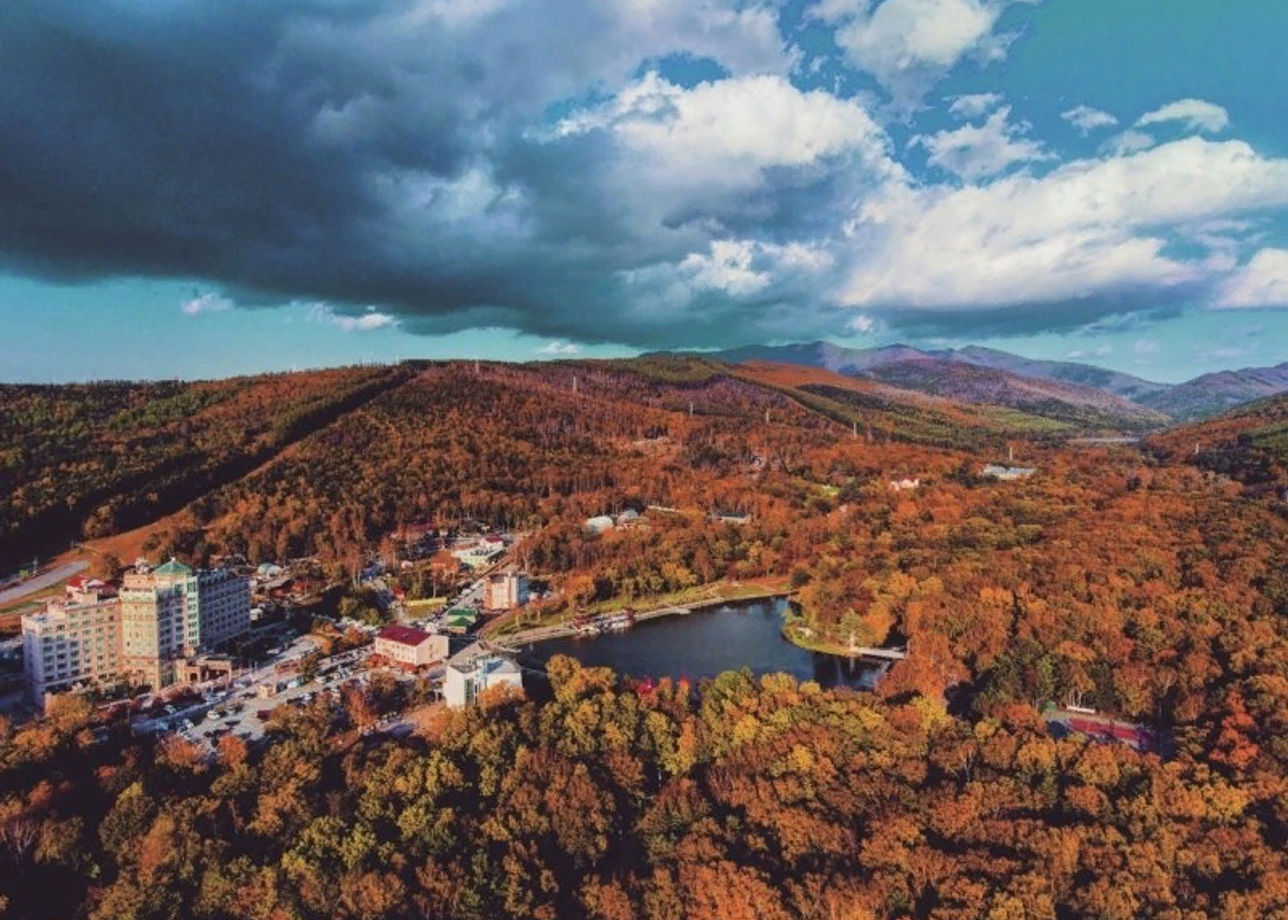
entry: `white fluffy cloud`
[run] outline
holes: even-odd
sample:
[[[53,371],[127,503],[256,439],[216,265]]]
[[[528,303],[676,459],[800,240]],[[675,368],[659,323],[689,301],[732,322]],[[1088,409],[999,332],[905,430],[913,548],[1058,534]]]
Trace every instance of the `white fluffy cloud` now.
[[[934,82],[968,55],[984,61],[1003,59],[1010,36],[997,36],[993,30],[1004,8],[1012,0],[885,0],[871,10],[866,3],[825,2],[812,7],[814,16],[837,26],[835,40],[855,65],[871,74],[891,93],[897,106],[905,109],[915,105]]]
[[[1101,146],[1101,150],[1117,156],[1134,154],[1154,146],[1155,138],[1148,133],[1134,129],[1127,129],[1108,138]]]
[[[1085,105],[1078,105],[1061,113],[1061,118],[1067,121],[1084,136],[1096,129],[1111,127],[1118,123],[1118,119],[1110,113]]]
[[[1215,305],[1227,308],[1279,307],[1288,306],[1288,249],[1263,248],[1219,286]]]
[[[928,162],[950,172],[971,183],[998,174],[1015,164],[1049,159],[1053,156],[1045,151],[1041,144],[1026,136],[1028,125],[1012,125],[1008,120],[1011,109],[1005,107],[995,110],[983,123],[940,132],[929,136],[920,136],[914,140],[928,150]]]
[[[545,344],[536,350],[538,354],[550,356],[569,356],[580,353],[581,349],[579,345],[565,340],[555,340]]]
[[[849,228],[853,265],[839,296],[849,304],[870,307],[974,308],[1063,301],[1143,287],[1155,290],[1209,281],[1210,267],[1202,260],[1186,261],[1167,253],[1170,233],[1179,227],[1227,216],[1288,206],[1288,161],[1260,157],[1247,144],[1188,138],[1131,155],[1068,163],[1039,178],[1018,173],[982,186],[953,189],[892,184],[860,207]]]
[[[234,308],[235,304],[231,299],[213,292],[207,292],[195,295],[181,304],[180,308],[183,313],[192,316],[208,313],[229,311]]]
[[[840,99],[824,91],[801,91],[781,76],[767,75],[723,80],[686,89],[650,73],[602,106],[570,115],[556,126],[555,137],[566,137],[599,129],[608,131],[633,153],[707,181],[713,179],[748,181],[770,166],[799,167],[846,152],[859,151],[876,163],[885,157],[887,144],[884,132],[858,102]]]
[[[1165,105],[1140,117],[1136,124],[1142,126],[1172,122],[1181,122],[1186,130],[1193,132],[1218,133],[1229,126],[1228,112],[1223,107],[1200,99],[1186,98]]]
[[[397,317],[370,307],[363,313],[357,314],[337,313],[329,304],[312,304],[309,309],[309,314],[313,319],[331,324],[346,332],[358,332],[369,331],[397,325]]]
[[[962,119],[969,119],[978,117],[997,108],[1004,98],[999,94],[993,93],[962,94],[951,98],[948,110],[950,114]]]
[[[768,287],[774,279],[791,274],[813,274],[832,266],[832,257],[824,250],[797,243],[783,245],[747,240],[718,240],[712,242],[708,253],[689,253],[678,265],[680,273],[688,276],[696,287],[722,290],[734,296],[744,296],[757,293]]]

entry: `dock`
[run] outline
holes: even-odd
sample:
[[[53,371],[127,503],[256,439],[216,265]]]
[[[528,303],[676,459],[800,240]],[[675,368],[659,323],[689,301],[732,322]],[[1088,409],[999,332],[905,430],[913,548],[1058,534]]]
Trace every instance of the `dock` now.
[[[894,662],[906,659],[909,653],[906,648],[901,649],[870,647],[861,647],[851,646],[848,650],[848,654],[852,657],[874,659],[890,662]]]

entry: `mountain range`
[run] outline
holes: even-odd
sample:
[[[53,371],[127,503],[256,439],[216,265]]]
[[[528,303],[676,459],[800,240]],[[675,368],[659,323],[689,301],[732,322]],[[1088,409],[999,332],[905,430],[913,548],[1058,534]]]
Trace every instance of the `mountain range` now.
[[[707,354],[708,358],[738,364],[754,361],[811,366],[968,403],[1004,406],[1090,427],[1138,430],[1161,427],[1173,421],[1190,421],[1209,417],[1248,402],[1288,391],[1288,364],[1213,372],[1176,384],[1162,383],[1080,362],[1031,359],[999,350],[976,346],[948,349],[921,349],[901,344],[864,349],[849,348],[825,342],[778,345],[754,345]]]

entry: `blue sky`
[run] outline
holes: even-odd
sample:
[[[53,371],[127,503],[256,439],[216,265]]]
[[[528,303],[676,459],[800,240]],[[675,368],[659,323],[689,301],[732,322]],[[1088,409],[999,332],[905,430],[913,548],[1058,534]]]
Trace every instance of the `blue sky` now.
[[[1255,0],[1040,0],[713,0],[618,4],[587,0],[373,0],[343,5],[311,0],[260,3],[38,0],[0,13],[0,380],[210,376],[406,357],[540,358],[823,338],[848,344],[989,345],[1032,356],[1084,360],[1160,380],[1288,360],[1288,142],[1279,99],[1288,71],[1278,38],[1288,33],[1288,6]]]

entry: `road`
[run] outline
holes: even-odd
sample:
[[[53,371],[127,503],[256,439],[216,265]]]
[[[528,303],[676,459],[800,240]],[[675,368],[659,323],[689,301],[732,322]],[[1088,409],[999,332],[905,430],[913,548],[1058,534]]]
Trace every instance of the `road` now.
[[[0,605],[4,605],[57,584],[88,568],[89,563],[85,561],[75,561],[58,566],[19,585],[0,592]]]

